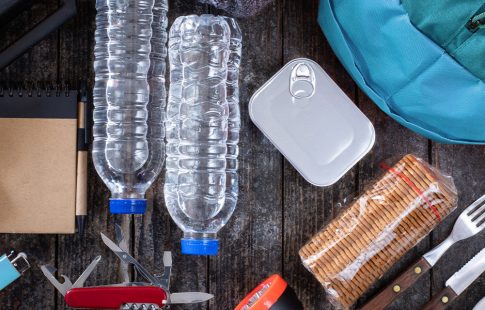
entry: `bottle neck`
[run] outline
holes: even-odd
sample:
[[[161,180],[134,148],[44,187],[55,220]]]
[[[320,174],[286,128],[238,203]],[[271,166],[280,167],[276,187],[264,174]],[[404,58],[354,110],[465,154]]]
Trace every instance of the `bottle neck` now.
[[[137,193],[133,192],[129,193],[118,193],[112,192],[111,194],[111,198],[114,199],[136,199],[134,200],[141,199],[145,199],[144,194]]]
[[[184,239],[195,239],[199,240],[204,239],[217,239],[217,234],[215,233],[204,233],[188,232],[184,232]]]

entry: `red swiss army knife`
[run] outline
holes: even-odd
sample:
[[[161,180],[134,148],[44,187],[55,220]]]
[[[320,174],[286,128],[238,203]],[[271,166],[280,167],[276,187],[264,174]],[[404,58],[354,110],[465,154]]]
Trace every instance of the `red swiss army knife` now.
[[[101,233],[102,241],[126,264],[132,264],[135,268],[148,282],[136,283],[138,282],[128,282],[117,284],[103,286],[83,287],[85,281],[102,258],[98,255],[90,264],[77,280],[73,284],[67,276],[62,275],[64,282],[61,284],[55,276],[56,269],[48,265],[41,266],[41,270],[48,279],[64,297],[66,303],[69,307],[76,308],[103,309],[147,310],[166,309],[172,304],[183,304],[204,302],[214,297],[209,293],[197,292],[169,293],[169,285],[172,263],[172,259],[171,252],[165,251],[163,257],[164,271],[161,276],[153,275],[146,270],[140,263],[127,253],[127,245],[125,241],[120,227],[116,226],[116,231],[119,241],[118,245]],[[126,272],[125,281],[128,277]]]

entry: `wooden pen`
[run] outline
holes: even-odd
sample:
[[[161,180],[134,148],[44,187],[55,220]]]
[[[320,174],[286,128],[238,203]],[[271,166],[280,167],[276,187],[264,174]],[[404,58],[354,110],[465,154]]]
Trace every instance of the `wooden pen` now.
[[[87,172],[88,150],[87,119],[87,89],[86,82],[82,81],[80,86],[80,90],[78,102],[77,138],[77,165],[76,188],[76,200],[75,205],[77,228],[78,234],[82,235],[84,230],[85,222],[87,215]]]

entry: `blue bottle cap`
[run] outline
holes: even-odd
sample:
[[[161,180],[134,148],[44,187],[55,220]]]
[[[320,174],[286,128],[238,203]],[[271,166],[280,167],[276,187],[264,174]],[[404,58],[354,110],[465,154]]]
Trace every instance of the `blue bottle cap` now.
[[[109,207],[112,214],[144,214],[146,210],[147,204],[146,199],[110,199]]]
[[[218,255],[218,239],[181,239],[181,248],[182,254],[195,255]]]

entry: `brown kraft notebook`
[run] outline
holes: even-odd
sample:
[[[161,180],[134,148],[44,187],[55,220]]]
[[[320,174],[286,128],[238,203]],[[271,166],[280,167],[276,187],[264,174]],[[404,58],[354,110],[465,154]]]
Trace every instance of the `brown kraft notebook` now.
[[[4,92],[0,94],[0,233],[75,233],[76,153],[77,91],[54,91],[50,93],[34,91],[30,93]]]

